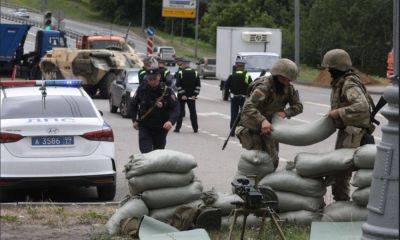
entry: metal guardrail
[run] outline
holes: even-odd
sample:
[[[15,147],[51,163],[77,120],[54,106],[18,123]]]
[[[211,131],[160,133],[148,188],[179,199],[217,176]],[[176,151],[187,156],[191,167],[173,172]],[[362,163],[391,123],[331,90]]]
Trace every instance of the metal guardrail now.
[[[44,26],[41,22],[30,19],[14,16],[13,14],[5,13],[2,12],[0,17],[17,23],[27,24],[32,25],[39,28],[43,28]],[[71,30],[67,28],[63,29],[63,32],[64,30],[66,36],[72,39],[76,39],[75,40],[82,36],[83,34]]]

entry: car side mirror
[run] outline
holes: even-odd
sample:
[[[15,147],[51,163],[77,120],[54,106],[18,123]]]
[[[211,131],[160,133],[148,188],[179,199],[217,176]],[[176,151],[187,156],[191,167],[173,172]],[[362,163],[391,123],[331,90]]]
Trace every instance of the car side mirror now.
[[[102,117],[104,114],[101,110],[100,110],[97,111],[99,112]]]

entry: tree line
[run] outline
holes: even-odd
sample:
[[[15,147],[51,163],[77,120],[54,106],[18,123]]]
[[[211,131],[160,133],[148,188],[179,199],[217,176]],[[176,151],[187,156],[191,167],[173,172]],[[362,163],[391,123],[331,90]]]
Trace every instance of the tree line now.
[[[323,54],[330,49],[337,48],[343,48],[349,52],[355,66],[361,70],[380,75],[385,75],[387,53],[392,49],[392,34],[393,0],[300,0],[300,8],[301,62],[314,67],[320,64]],[[281,28],[283,37],[282,52],[282,57],[294,58],[294,0],[200,0],[200,39],[212,44],[216,44],[216,26],[251,26],[275,28]],[[93,9],[100,12],[105,18],[116,23],[125,23],[130,22],[137,26],[141,25],[142,0],[90,0]],[[177,35],[180,33],[181,19],[165,18],[161,16],[162,0],[146,0],[146,25]],[[194,37],[194,20],[184,19],[184,33],[186,37]]]

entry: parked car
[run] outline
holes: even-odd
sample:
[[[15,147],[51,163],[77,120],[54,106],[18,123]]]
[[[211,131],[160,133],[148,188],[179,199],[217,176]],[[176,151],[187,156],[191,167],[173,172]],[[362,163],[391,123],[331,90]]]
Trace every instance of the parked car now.
[[[10,189],[39,187],[44,188],[52,186],[96,186],[99,199],[104,200],[113,200],[116,190],[116,172],[114,139],[112,129],[103,119],[90,97],[80,86],[82,82],[78,80],[65,80],[21,81],[0,81],[1,95],[1,120],[0,143],[1,154],[0,169],[0,189]]]
[[[119,108],[122,117],[126,118],[130,117],[130,105],[131,99],[134,95],[137,88],[139,87],[138,68],[129,68],[131,69],[126,69],[119,74],[116,79],[111,85],[109,101],[110,111],[112,113],[116,113]]]
[[[162,59],[165,60],[167,66],[175,66],[176,62],[175,59],[176,53],[174,48],[169,46],[159,46],[154,49],[154,54],[155,54]]]
[[[29,18],[29,15],[26,9],[22,8],[17,9],[14,13],[13,11],[13,14],[16,17],[25,18]]]
[[[201,58],[197,63],[197,70],[201,78],[211,77],[215,77],[216,75],[216,59],[214,58]]]

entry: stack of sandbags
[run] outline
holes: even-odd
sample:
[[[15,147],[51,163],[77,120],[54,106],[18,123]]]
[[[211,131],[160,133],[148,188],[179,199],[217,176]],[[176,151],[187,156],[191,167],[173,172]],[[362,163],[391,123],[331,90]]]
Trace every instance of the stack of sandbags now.
[[[350,183],[357,188],[351,196],[353,201],[345,201],[332,203],[324,209],[324,215],[322,219],[324,221],[366,221],[367,219],[368,211],[366,207],[368,203],[371,184],[376,153],[377,152],[376,145],[370,144],[357,148],[354,155],[354,166],[358,169],[355,173]]]
[[[340,149],[325,153],[300,153],[296,155],[295,160],[295,168],[298,175],[305,177],[319,177],[335,175],[336,173],[341,171],[354,169],[354,165],[353,158],[355,149]]]
[[[354,165],[359,169],[355,173],[350,184],[357,188],[352,195],[352,199],[358,206],[365,207],[367,206],[369,198],[370,188],[372,181],[373,170],[375,161],[375,158],[377,150],[376,145],[372,144],[368,144],[360,147],[357,149],[354,155]]]
[[[240,158],[238,165],[238,170],[235,179],[246,176],[252,175],[256,175],[260,179],[267,175],[275,170],[272,159],[266,152],[257,150],[247,150],[243,149]]]
[[[139,195],[149,209],[150,216],[162,221],[167,221],[178,207],[184,205],[188,205],[196,206],[201,204],[200,198],[203,188],[202,184],[196,180],[193,171],[197,164],[191,155],[171,150],[157,150],[144,154],[136,154],[132,156],[130,161],[125,166],[125,173],[128,180],[131,195]]]
[[[278,207],[280,218],[292,222],[305,223],[309,223],[313,221],[318,221],[320,218],[322,209],[325,205],[323,196],[326,194],[326,187],[322,178],[306,178],[299,175],[294,170],[292,171],[284,170],[267,175],[259,182],[259,186],[269,186],[274,190],[278,198]]]

